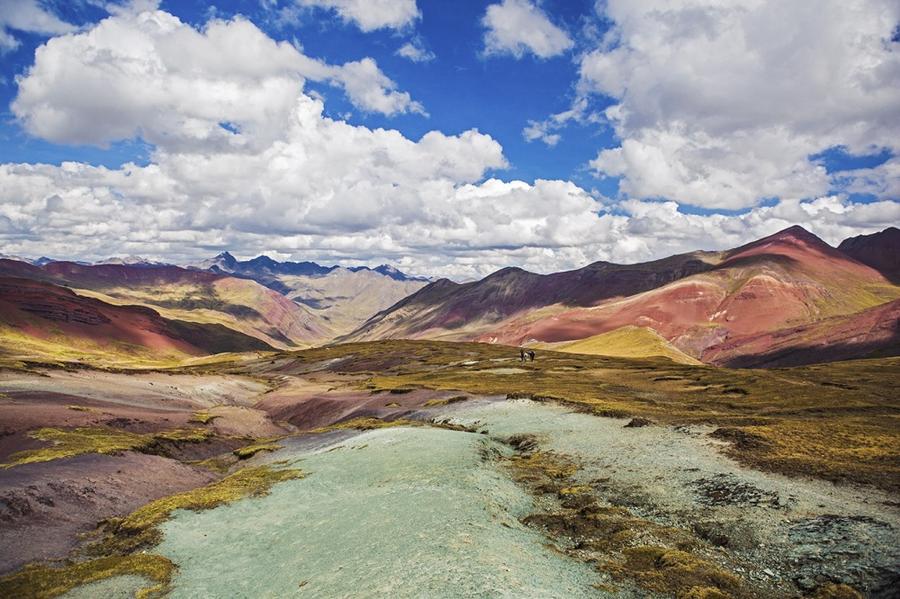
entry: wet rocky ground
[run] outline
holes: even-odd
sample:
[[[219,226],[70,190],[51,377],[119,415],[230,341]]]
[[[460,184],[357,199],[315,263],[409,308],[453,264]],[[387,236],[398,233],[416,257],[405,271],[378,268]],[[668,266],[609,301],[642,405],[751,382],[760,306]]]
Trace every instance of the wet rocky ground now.
[[[218,451],[229,457],[225,469],[264,464],[303,469],[306,478],[279,483],[267,497],[252,497],[204,511],[177,511],[165,525],[158,551],[178,565],[171,596],[297,597],[484,597],[676,597],[690,599],[726,597],[895,597],[900,586],[900,507],[895,498],[875,489],[779,475],[744,467],[723,455],[729,441],[716,439],[710,426],[669,427],[647,420],[598,417],[556,403],[423,390],[370,391],[307,374],[264,385],[250,378],[152,374],[143,382],[115,374],[9,375],[0,404],[8,445],[22,450],[26,432],[43,422],[58,426],[110,426],[140,432],[190,424],[199,410],[215,416],[202,426],[223,438],[279,437],[276,446],[238,463],[229,446],[206,445],[197,455],[93,454],[0,470],[0,572],[8,572],[30,561],[65,557],[103,518],[124,515],[150,500],[206,484],[223,474],[194,464]],[[138,576],[122,576],[76,589],[71,596],[129,596],[147,582]],[[364,431],[313,432],[334,422],[358,418],[401,419],[426,424]]]
[[[694,552],[741,578],[751,596],[760,592],[799,596],[830,585],[847,585],[870,597],[895,597],[900,587],[900,512],[887,494],[876,490],[837,485],[813,479],[791,478],[744,468],[721,454],[719,442],[710,438],[704,427],[680,428],[653,426],[626,428],[627,421],[575,413],[562,406],[516,400],[465,406],[456,411],[455,421],[478,427],[497,439],[529,435],[531,452],[551,452],[573,463],[575,472],[563,481],[581,497],[573,503],[571,495],[557,493],[563,513],[574,507],[594,506],[570,519],[569,542],[585,544],[579,522],[597,521],[590,509],[622,508],[628,512],[632,528],[670,527],[687,535],[678,541],[696,545]],[[649,544],[665,545],[665,539],[640,540],[641,530],[635,530],[635,538],[619,549]],[[602,559],[603,552],[571,552],[586,559]]]

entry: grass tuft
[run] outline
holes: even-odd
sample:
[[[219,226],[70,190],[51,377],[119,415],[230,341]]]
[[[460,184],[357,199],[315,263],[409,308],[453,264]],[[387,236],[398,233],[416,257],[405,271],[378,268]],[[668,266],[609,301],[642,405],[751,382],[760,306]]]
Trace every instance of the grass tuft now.
[[[188,421],[201,424],[207,424],[220,416],[212,414],[207,410],[195,412]]]
[[[445,399],[438,399],[430,400],[424,403],[424,407],[432,407],[452,404],[466,401],[469,399],[468,396],[462,395],[458,395]]]
[[[266,451],[267,452],[276,451],[282,448],[282,446],[274,443],[261,442],[238,448],[233,451],[233,454],[242,460],[251,458],[258,453]]]
[[[314,429],[310,432],[317,433],[321,433],[339,430],[371,430],[384,428],[421,426],[425,425],[422,421],[418,421],[406,419],[386,420],[372,417],[359,417],[335,423],[327,426]]]
[[[211,509],[225,503],[248,497],[257,497],[267,495],[272,486],[283,481],[302,478],[306,475],[298,469],[287,469],[277,470],[267,466],[258,466],[243,469],[219,481],[203,487],[154,501],[140,508],[119,522],[116,530],[126,533],[140,533],[154,527],[167,519],[174,510],[187,509],[197,511]]]
[[[811,599],[863,599],[863,595],[848,585],[842,584],[828,583],[816,589]]]
[[[106,454],[132,450],[145,446],[148,442],[148,436],[107,428],[78,428],[71,430],[52,428],[43,428],[29,433],[32,438],[52,443],[49,447],[18,452],[10,456],[10,461],[2,466],[6,468],[30,463],[50,461],[90,453]]]
[[[10,456],[10,461],[0,466],[6,468],[32,463],[43,462],[86,454],[109,454],[132,450],[144,450],[161,441],[180,442],[202,442],[210,438],[210,433],[201,429],[176,430],[145,434],[137,433],[102,427],[82,427],[73,429],[44,428],[29,432],[30,437],[53,444],[49,446],[15,453]]]
[[[710,562],[684,551],[651,546],[626,547],[623,551],[624,561],[614,573],[623,574],[638,581],[641,586],[651,591],[674,594],[679,598],[730,597],[742,595],[741,580]]]
[[[42,599],[56,597],[83,585],[117,576],[128,575],[142,576],[153,584],[138,591],[137,599],[162,596],[168,588],[175,570],[174,564],[163,556],[145,553],[131,555],[106,557],[71,564],[58,568],[41,565],[30,565],[10,575],[0,578],[0,596],[21,599]]]

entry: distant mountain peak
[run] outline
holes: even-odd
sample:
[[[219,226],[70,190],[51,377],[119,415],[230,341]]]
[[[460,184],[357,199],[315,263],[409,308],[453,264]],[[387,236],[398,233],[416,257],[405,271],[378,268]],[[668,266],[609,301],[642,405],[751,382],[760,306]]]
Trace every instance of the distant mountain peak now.
[[[878,242],[885,240],[890,240],[895,241],[900,240],[900,229],[894,226],[890,226],[881,231],[869,234],[864,234],[848,238],[842,241],[838,248],[840,248],[856,244]]]
[[[800,225],[794,225],[765,238],[761,241],[781,239],[791,239],[815,243],[828,244],[820,238]]]
[[[161,266],[166,265],[165,263],[148,259],[140,256],[131,255],[123,257],[115,256],[110,257],[105,260],[95,263],[99,265],[103,264],[112,265],[148,266]]]
[[[860,235],[846,239],[838,246],[838,250],[858,261],[876,269],[895,284],[900,284],[900,229],[892,226],[878,232],[866,235]]]
[[[539,277],[541,276],[516,266],[509,266],[496,271],[486,276],[483,280],[498,280],[515,279],[527,277]]]
[[[340,268],[352,272],[369,271],[401,282],[412,281],[430,282],[429,278],[407,275],[392,265],[382,264],[374,268],[367,266],[346,267],[330,266],[324,266],[312,261],[280,261],[263,254],[248,260],[238,260],[229,251],[223,251],[214,257],[195,264],[194,267],[203,270],[212,270],[257,279],[261,277],[271,277],[279,275],[324,276]]]
[[[762,253],[774,253],[778,254],[787,253],[802,255],[819,254],[840,260],[847,258],[842,253],[814,234],[799,225],[794,225],[763,238],[728,251],[726,255],[727,259],[720,266],[729,264],[728,259],[734,259]]]
[[[371,270],[383,275],[399,281],[428,281],[428,278],[422,277],[411,276],[390,265],[382,264]]]

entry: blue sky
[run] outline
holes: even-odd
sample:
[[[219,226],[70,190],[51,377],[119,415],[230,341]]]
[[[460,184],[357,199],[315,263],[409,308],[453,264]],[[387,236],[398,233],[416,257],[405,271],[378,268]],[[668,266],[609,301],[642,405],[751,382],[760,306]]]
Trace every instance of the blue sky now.
[[[217,2],[136,0],[129,3],[0,0],[0,105],[4,106],[0,138],[0,253],[28,255],[68,252],[85,260],[133,252],[187,263],[216,250],[347,263],[391,261],[420,274],[473,277],[510,263],[545,272],[597,260],[635,261],[691,249],[728,247],[790,225],[803,224],[834,244],[847,235],[877,230],[900,220],[900,176],[899,8],[888,0],[824,0],[816,9],[768,0],[723,8],[698,0],[491,0],[473,1],[250,0]],[[418,62],[397,53],[408,43],[430,57]],[[243,64],[242,43],[260,47],[250,66]],[[310,109],[304,130],[287,129]],[[246,106],[227,95],[235,90],[247,95]],[[54,47],[35,52],[55,36]],[[285,55],[278,42],[294,45]],[[303,102],[322,100],[320,110]],[[209,56],[232,60],[224,66]]]

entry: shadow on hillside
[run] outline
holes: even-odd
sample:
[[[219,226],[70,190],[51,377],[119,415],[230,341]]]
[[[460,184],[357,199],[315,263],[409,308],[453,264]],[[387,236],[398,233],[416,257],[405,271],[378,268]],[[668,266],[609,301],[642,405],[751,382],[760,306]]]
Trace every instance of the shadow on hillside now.
[[[798,366],[835,361],[871,358],[879,358],[900,356],[900,321],[896,321],[893,332],[889,339],[865,343],[841,343],[830,345],[804,346],[797,346],[764,354],[741,356],[736,357],[721,365],[732,368],[764,368]]]
[[[791,257],[779,254],[767,253],[762,253],[753,255],[740,257],[726,260],[714,267],[711,271],[725,270],[739,268],[751,268],[776,265],[788,270],[799,268],[801,262]]]

